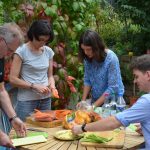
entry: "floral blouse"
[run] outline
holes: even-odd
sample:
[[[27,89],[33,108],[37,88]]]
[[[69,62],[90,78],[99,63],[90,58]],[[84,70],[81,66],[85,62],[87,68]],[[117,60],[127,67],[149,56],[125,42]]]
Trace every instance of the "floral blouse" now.
[[[113,51],[109,50],[107,51],[107,55],[104,61],[100,63],[95,60],[91,61],[93,62],[89,62],[86,60],[84,60],[84,85],[87,86],[91,86],[92,98],[92,103],[96,101],[102,94],[107,92],[108,93],[111,95],[113,93],[115,93],[117,95],[121,90],[124,94],[124,85],[123,85],[121,76],[120,69],[119,61],[116,55]]]

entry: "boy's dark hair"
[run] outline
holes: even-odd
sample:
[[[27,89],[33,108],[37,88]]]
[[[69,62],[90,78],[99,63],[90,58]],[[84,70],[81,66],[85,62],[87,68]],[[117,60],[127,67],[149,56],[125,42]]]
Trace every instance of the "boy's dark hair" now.
[[[50,36],[50,37],[47,43],[52,42],[54,38],[54,35],[52,27],[48,21],[46,20],[36,20],[38,21],[34,21],[30,27],[27,33],[28,39],[31,41],[33,41],[33,37],[34,38],[37,40],[39,40],[39,36],[46,36],[44,35],[48,36],[46,35]]]
[[[90,60],[85,54],[82,48],[81,49],[81,44],[83,44],[83,45],[92,47],[92,50],[94,54],[94,59],[95,59],[100,62],[104,61],[106,56],[105,49],[105,45],[102,39],[97,32],[93,31],[88,29],[89,30],[87,30],[81,34],[79,42],[79,53],[78,55],[81,62],[83,62],[84,59],[88,60],[89,62]]]
[[[132,70],[135,69],[139,70],[144,73],[145,72],[150,70],[150,54],[146,54],[141,56],[140,56],[132,60],[130,67]]]

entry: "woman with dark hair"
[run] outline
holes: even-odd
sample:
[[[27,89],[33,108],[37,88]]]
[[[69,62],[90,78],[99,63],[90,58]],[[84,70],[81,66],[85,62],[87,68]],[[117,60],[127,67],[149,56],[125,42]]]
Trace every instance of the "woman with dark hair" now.
[[[53,31],[51,25],[45,20],[39,20],[34,22],[33,22],[27,34],[28,38],[28,42],[24,44],[16,50],[12,64],[10,75],[10,81],[14,86],[18,87],[18,91],[16,109],[17,115],[24,121],[26,117],[30,115],[30,113],[34,111],[34,109],[47,110],[51,109],[51,99],[50,97],[52,92],[57,91],[55,87],[55,84],[53,76],[53,59],[54,53],[51,48],[45,45],[47,44],[53,40]]]
[[[84,87],[83,92],[82,101],[85,101],[90,91],[91,91],[92,99],[91,103],[92,103],[94,107],[96,106],[100,106],[104,103],[105,97],[105,93],[109,93],[110,96],[113,93],[118,94],[119,91],[122,91],[124,94],[124,88],[120,72],[120,68],[118,59],[116,55],[113,51],[106,48],[102,39],[97,32],[90,30],[86,30],[81,36],[79,42],[79,59],[84,62]]]

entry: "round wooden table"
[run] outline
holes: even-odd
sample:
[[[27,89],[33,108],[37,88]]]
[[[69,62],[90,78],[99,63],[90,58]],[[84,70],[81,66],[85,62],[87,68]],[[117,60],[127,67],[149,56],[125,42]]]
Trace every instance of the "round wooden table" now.
[[[36,125],[27,124],[27,127],[35,127],[33,128],[38,129],[47,132],[49,136],[48,139],[48,141],[44,143],[34,144],[23,146],[17,147],[17,149],[22,150],[116,150],[113,148],[98,148],[86,146],[82,146],[79,141],[61,141],[54,138],[53,136],[56,131],[62,130],[62,127],[49,128],[45,128],[34,126]],[[139,148],[140,145],[144,143],[144,138],[137,133],[129,130],[127,128],[126,132],[124,145],[122,149],[126,150],[127,149],[131,149],[133,150]],[[14,131],[13,129],[10,133],[10,137],[13,137],[14,133]]]

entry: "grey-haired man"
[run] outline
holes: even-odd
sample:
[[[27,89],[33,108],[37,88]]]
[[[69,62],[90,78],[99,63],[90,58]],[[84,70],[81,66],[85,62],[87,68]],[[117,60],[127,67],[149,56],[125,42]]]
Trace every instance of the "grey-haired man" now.
[[[4,86],[4,80],[3,82],[4,74],[4,57],[7,55],[12,55],[13,53],[21,43],[23,38],[22,39],[21,31],[17,25],[13,23],[10,23],[3,26],[0,26],[0,105],[1,109],[5,111],[5,112],[9,118],[9,120],[15,130],[17,135],[23,137],[26,135],[26,128],[24,123],[17,117],[15,112],[13,108],[8,94]],[[10,147],[14,148],[12,141],[10,139],[7,134],[6,134],[0,130],[0,145],[3,146]]]

